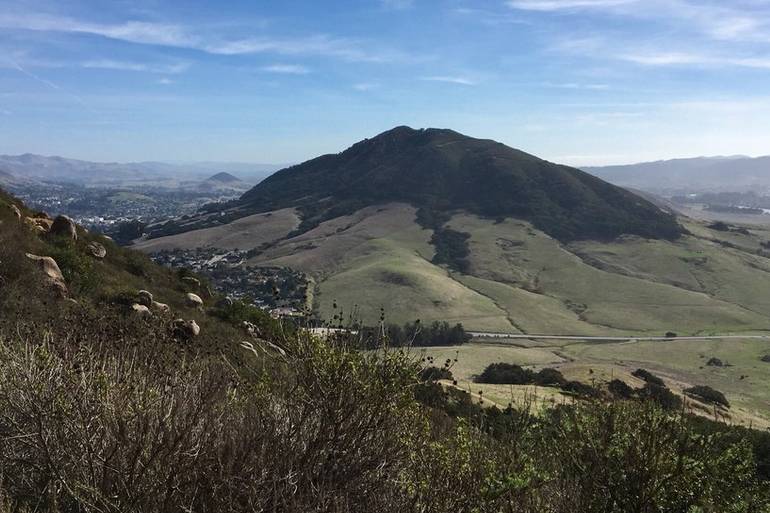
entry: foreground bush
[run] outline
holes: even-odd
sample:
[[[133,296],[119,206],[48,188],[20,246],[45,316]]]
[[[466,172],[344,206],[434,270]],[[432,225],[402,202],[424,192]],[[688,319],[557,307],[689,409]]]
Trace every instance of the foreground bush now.
[[[0,511],[97,512],[243,512],[260,511],[391,512],[566,512],[761,511],[767,504],[767,490],[759,483],[750,445],[741,434],[695,429],[687,416],[666,412],[653,402],[579,402],[534,415],[528,410],[483,408],[466,393],[431,382],[420,384],[414,357],[401,350],[357,351],[340,339],[324,342],[301,333],[279,341],[285,356],[266,346],[235,353],[176,343],[160,324],[133,328],[114,319],[115,327],[104,337],[105,328],[76,323],[59,330],[41,324],[0,334]]]
[[[71,340],[63,347],[43,338],[31,341],[5,340],[0,348],[0,464],[3,490],[17,506],[54,511],[287,511],[387,509],[397,491],[387,476],[398,473],[407,460],[408,440],[415,433],[410,424],[417,410],[408,385],[417,371],[398,354],[370,355],[327,346],[312,339],[297,340],[292,344],[291,372],[284,372],[289,361],[273,366],[270,372],[236,371],[226,360],[181,357],[174,368],[162,368],[136,351],[105,351]]]

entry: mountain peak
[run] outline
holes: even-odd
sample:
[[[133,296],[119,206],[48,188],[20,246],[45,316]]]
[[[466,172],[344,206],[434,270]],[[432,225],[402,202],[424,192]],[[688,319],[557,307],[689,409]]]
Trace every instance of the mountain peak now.
[[[235,176],[229,173],[225,172],[220,172],[208,178],[206,181],[213,182],[227,183],[240,182],[241,180]]]
[[[416,129],[400,126],[353,145],[339,154],[323,156],[277,172],[245,194],[239,202],[242,212],[261,212],[289,207],[298,208],[303,215],[303,229],[308,229],[330,218],[351,213],[363,207],[392,202],[409,203],[429,216],[461,210],[496,219],[511,217],[527,220],[550,235],[561,240],[614,238],[622,234],[633,234],[650,238],[676,238],[682,233],[674,218],[638,196],[576,169],[551,163],[491,140],[477,139],[446,129]]]

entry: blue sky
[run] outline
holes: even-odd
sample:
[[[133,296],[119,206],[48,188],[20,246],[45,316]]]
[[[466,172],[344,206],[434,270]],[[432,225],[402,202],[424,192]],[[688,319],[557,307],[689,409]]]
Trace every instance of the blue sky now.
[[[728,154],[770,155],[770,0],[384,0],[178,1],[0,0],[0,153],[32,152],[95,160],[220,160],[274,163],[299,161],[324,153],[340,151],[356,141],[398,125],[452,128],[472,136],[492,138],[551,160],[577,165],[620,163],[681,156]]]

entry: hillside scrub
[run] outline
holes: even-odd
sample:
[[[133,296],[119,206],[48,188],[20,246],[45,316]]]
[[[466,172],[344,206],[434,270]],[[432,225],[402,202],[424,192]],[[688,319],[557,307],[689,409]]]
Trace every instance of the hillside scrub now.
[[[332,343],[305,336],[280,341],[288,356],[273,356],[265,363],[255,356],[236,366],[221,357],[186,352],[173,364],[150,351],[136,351],[136,340],[94,343],[93,332],[70,331],[70,337],[46,337],[46,331],[27,326],[17,337],[3,337],[0,346],[0,464],[3,469],[1,487],[13,508],[53,511],[334,511],[505,511],[524,512],[687,511],[696,505],[710,510],[753,511],[767,500],[757,480],[751,447],[740,437],[726,444],[720,434],[702,435],[689,427],[689,418],[665,413],[652,403],[607,403],[591,401],[559,408],[538,419],[523,410],[480,409],[469,403],[450,418],[440,408],[421,406],[414,394],[418,369],[404,350],[359,351],[338,340]]]

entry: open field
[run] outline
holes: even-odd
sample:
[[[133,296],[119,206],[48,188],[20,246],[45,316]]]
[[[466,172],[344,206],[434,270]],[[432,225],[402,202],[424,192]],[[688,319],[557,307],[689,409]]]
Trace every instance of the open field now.
[[[687,386],[699,384],[707,385],[723,392],[732,403],[737,416],[746,419],[755,419],[755,423],[770,425],[770,363],[761,362],[761,357],[770,353],[770,340],[690,341],[674,340],[667,342],[631,342],[608,344],[578,344],[566,346],[562,349],[563,353],[579,362],[595,363],[611,369],[630,369],[644,367],[671,381],[671,389],[680,390]],[[719,367],[707,366],[707,361],[714,356],[730,366]]]
[[[476,384],[473,379],[489,364],[500,362],[512,363],[536,369],[547,367],[557,368],[568,379],[603,386],[612,379],[620,379],[636,389],[645,384],[631,374],[636,368],[644,368],[663,378],[669,388],[681,395],[683,389],[695,385],[708,385],[724,393],[732,405],[726,421],[763,428],[770,428],[770,365],[759,359],[770,352],[770,340],[671,340],[664,341],[603,342],[563,341],[561,345],[548,347],[524,347],[501,342],[477,341],[461,346],[425,348],[413,349],[417,358],[432,356],[438,367],[447,359],[458,360],[451,368],[459,388],[468,391],[478,398],[481,390],[484,400],[504,408],[509,402],[521,405],[532,403],[535,408],[571,400],[556,389],[544,387]],[[688,399],[689,406],[696,412],[703,415],[713,415],[710,408]],[[714,356],[726,363],[724,367],[707,366],[706,362]]]

